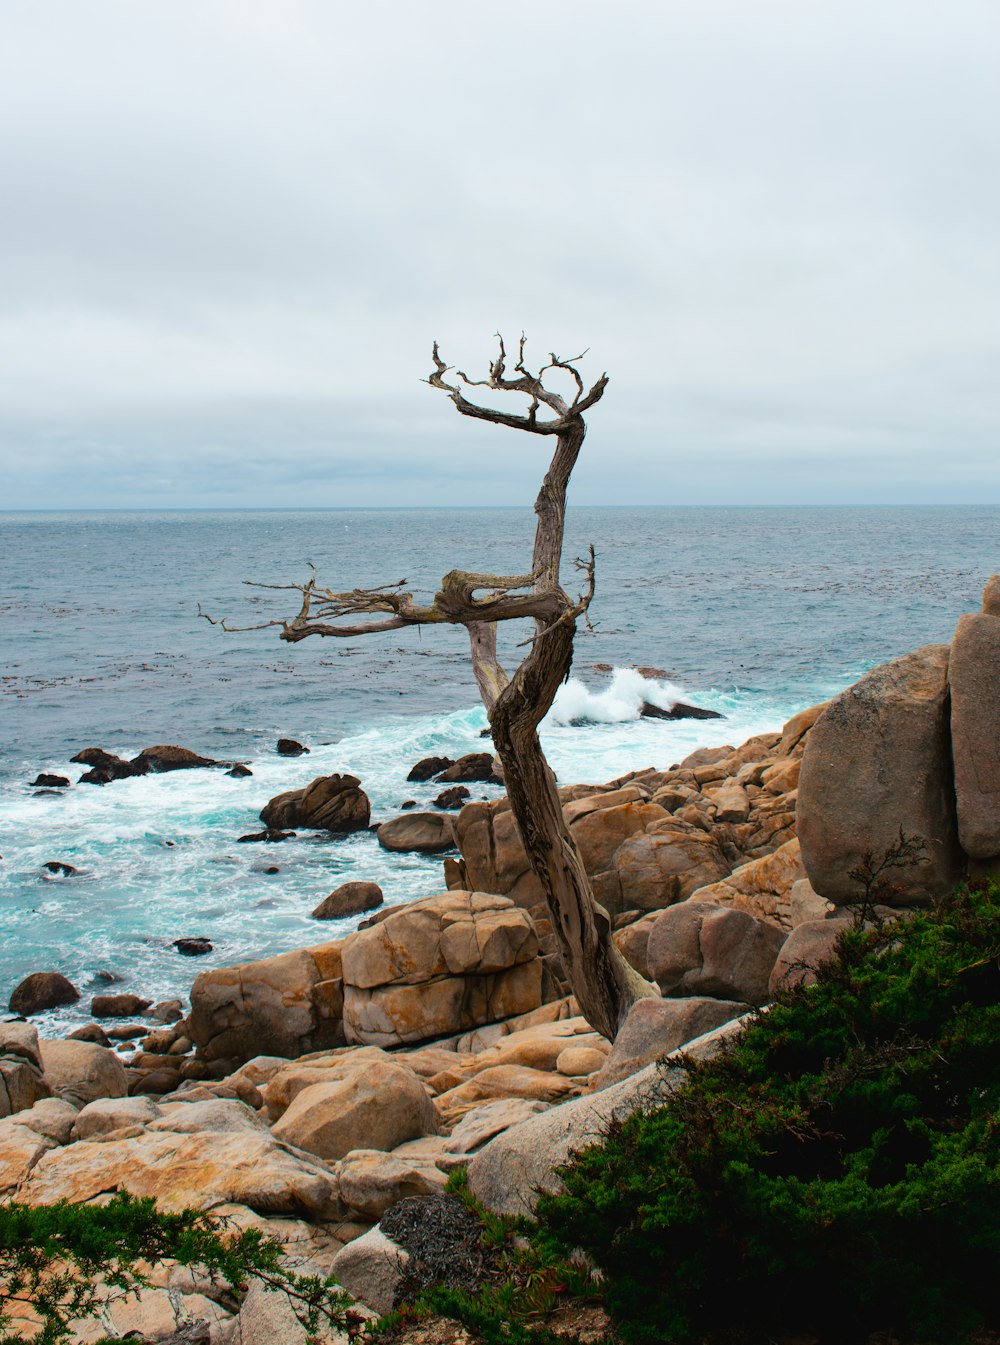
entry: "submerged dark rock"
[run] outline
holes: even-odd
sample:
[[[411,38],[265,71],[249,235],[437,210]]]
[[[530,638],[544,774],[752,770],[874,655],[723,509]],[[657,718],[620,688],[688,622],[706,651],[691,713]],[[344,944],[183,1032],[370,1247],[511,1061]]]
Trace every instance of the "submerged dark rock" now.
[[[677,701],[670,709],[665,709],[648,702],[643,702],[640,711],[642,717],[670,720],[693,719],[720,719],[725,717],[721,713]]]
[[[276,748],[278,754],[282,756],[291,757],[296,757],[310,752],[310,749],[295,740],[288,738],[280,738],[277,743]]]
[[[205,937],[190,937],[175,940],[172,945],[181,955],[190,957],[206,955],[213,951],[213,944]]]
[[[238,843],[249,843],[256,842],[276,843],[297,837],[295,831],[269,828],[260,832],[246,834],[238,838]]]
[[[46,773],[41,773],[31,783],[33,788],[61,789],[69,787],[70,782],[67,777]]]
[[[241,763],[236,763],[232,768],[225,772],[226,775],[233,778],[244,778],[251,777],[253,773],[250,768]]]
[[[54,875],[60,875],[66,877],[70,877],[78,874],[80,872],[75,867],[67,863],[58,861],[48,861],[42,867],[50,873]]]
[[[435,807],[446,810],[459,810],[471,796],[469,790],[463,785],[457,785],[443,791],[432,801]]]

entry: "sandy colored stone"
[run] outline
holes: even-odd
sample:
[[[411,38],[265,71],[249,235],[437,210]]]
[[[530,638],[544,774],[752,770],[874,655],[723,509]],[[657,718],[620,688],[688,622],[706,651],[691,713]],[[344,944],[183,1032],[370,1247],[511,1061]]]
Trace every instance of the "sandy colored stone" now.
[[[204,1059],[231,1059],[242,1062],[263,1054],[292,1057],[343,1042],[341,1022],[343,1002],[340,955],[341,943],[336,941],[202,973],[192,985],[188,1033]]]
[[[838,940],[845,930],[852,927],[851,918],[836,918],[811,921],[800,924],[792,932],[780,951],[771,973],[768,992],[772,997],[781,989],[798,984],[815,984],[817,967],[835,956]]]
[[[824,919],[835,912],[835,906],[815,892],[807,878],[803,877],[792,884],[788,897],[789,917],[793,928],[808,921]]]
[[[472,1157],[468,1170],[470,1191],[489,1209],[502,1214],[516,1215],[531,1214],[540,1190],[557,1190],[559,1185],[554,1169],[566,1162],[571,1153],[600,1139],[611,1119],[660,1104],[687,1080],[687,1073],[680,1069],[661,1070],[652,1064],[617,1085],[567,1101],[504,1131]],[[689,1044],[686,1050],[695,1059],[710,1059],[740,1027],[736,1024],[727,1024]]]
[[[0,1195],[13,1195],[21,1186],[42,1156],[56,1146],[55,1140],[21,1123],[21,1118],[28,1113],[21,1113],[19,1117],[0,1120]]]
[[[761,781],[763,788],[768,792],[775,795],[784,794],[797,789],[801,767],[801,756],[792,758],[779,758],[762,772]]]
[[[353,1047],[322,1053],[297,1061],[285,1061],[282,1068],[274,1073],[263,1086],[262,1091],[267,1116],[272,1123],[279,1118],[299,1093],[317,1083],[338,1082],[373,1065],[395,1064],[405,1068],[406,1061],[393,1056],[376,1047]]]
[[[381,1315],[393,1310],[397,1290],[409,1259],[408,1254],[389,1239],[376,1227],[348,1244],[334,1258],[331,1269],[338,1282],[357,1300]],[[260,1340],[259,1345],[276,1345],[273,1338],[269,1341]]]
[[[814,890],[840,906],[858,901],[864,893],[861,883],[850,875],[862,864],[866,851],[877,861],[904,835],[925,845],[924,855],[890,875],[892,887],[877,895],[886,904],[923,905],[950,891],[961,872],[951,759],[948,677],[949,650],[947,645],[930,645],[872,670],[831,702],[809,732],[799,779],[797,825],[803,863]]]
[[[585,1077],[597,1073],[604,1065],[606,1058],[605,1053],[593,1047],[581,1046],[568,1046],[559,1055],[556,1061],[556,1072],[571,1078]]]
[[[446,1152],[460,1155],[471,1154],[487,1143],[498,1134],[532,1116],[549,1109],[550,1104],[537,1099],[515,1098],[496,1098],[466,1112],[454,1127],[443,1146]]]
[[[702,901],[689,901],[663,911],[649,935],[648,956],[650,971],[665,996],[707,996],[759,1005],[767,1001],[769,976],[786,935],[784,931],[745,912]]]
[[[951,696],[951,727],[959,837],[964,851],[975,859],[988,860],[1000,855],[1000,615],[976,614],[960,618],[952,643],[948,670]]]
[[[715,820],[720,823],[742,823],[748,818],[750,810],[750,800],[744,787],[732,780],[728,780],[716,789],[705,794],[715,809]]]
[[[562,1074],[514,1065],[495,1065],[479,1072],[466,1082],[440,1095],[437,1100],[438,1109],[445,1119],[457,1118],[477,1104],[495,1098],[509,1099],[517,1097],[549,1103],[558,1101],[579,1091],[579,1085]]]
[[[35,1102],[31,1109],[17,1115],[16,1120],[42,1136],[48,1138],[61,1145],[70,1141],[78,1112],[76,1107],[62,1099],[50,1097],[46,1097]]]
[[[273,1128],[274,1137],[327,1160],[337,1160],[355,1148],[368,1147],[389,1151],[408,1139],[439,1132],[440,1126],[437,1110],[420,1079],[410,1070],[390,1062],[373,1062],[359,1067],[339,1079],[311,1085],[298,1093]]]
[[[659,912],[651,911],[640,919],[616,931],[613,936],[614,941],[625,960],[646,979],[650,979],[647,958],[647,949],[650,930]]]
[[[455,848],[451,817],[437,812],[406,812],[378,826],[377,837],[379,845],[385,850],[396,853],[417,853],[432,854]]]
[[[419,1160],[371,1149],[358,1149],[347,1154],[336,1167],[342,1199],[350,1209],[366,1219],[377,1221],[386,1210],[404,1198],[435,1194],[443,1191],[446,1178],[433,1161]]]
[[[652,830],[625,841],[615,853],[614,865],[620,879],[622,909],[659,910],[685,899],[700,887],[723,878],[731,868],[714,837],[701,831],[681,827],[673,817],[655,825]]]
[[[598,1076],[592,1083],[595,1090],[607,1088],[637,1073],[658,1059],[672,1053],[691,1041],[748,1012],[748,1005],[741,1002],[705,997],[690,997],[678,999],[644,998],[633,1005]]]
[[[792,927],[790,900],[793,885],[805,877],[798,840],[794,839],[771,853],[737,868],[723,880],[699,889],[690,898],[694,901],[708,901],[746,912],[787,929]]]
[[[346,986],[344,1009],[344,1028],[348,1041],[390,1046],[466,1031],[478,1025],[524,1013],[540,1005],[542,990],[542,965],[536,957],[532,960],[493,975],[445,977],[421,984],[380,985],[372,989],[361,989],[351,985]]]
[[[73,1124],[71,1134],[74,1141],[87,1140],[133,1125],[145,1126],[160,1115],[160,1107],[148,1097],[137,1096],[98,1099],[88,1104],[79,1111]]]
[[[266,1131],[255,1133],[141,1133],[131,1138],[78,1142],[44,1154],[17,1195],[33,1205],[64,1199],[82,1203],[109,1192],[126,1190],[137,1196],[152,1197],[167,1208],[209,1208],[226,1201],[244,1205],[266,1214],[299,1214],[305,1211],[316,1219],[335,1219],[340,1211],[335,1175],[323,1165],[289,1153]]]
[[[43,1040],[40,1043],[45,1079],[53,1094],[76,1105],[82,1106],[98,1098],[121,1098],[127,1094],[127,1077],[121,1060],[115,1052],[96,1044],[77,1040]]]
[[[809,732],[826,708],[829,702],[823,702],[797,713],[784,725],[774,753],[776,757],[787,757],[794,753],[802,755]]]
[[[588,873],[603,872],[611,867],[614,854],[622,843],[631,837],[643,832],[651,825],[669,818],[667,811],[656,804],[631,801],[611,807],[607,806],[588,812],[572,825],[572,835],[578,846]]]

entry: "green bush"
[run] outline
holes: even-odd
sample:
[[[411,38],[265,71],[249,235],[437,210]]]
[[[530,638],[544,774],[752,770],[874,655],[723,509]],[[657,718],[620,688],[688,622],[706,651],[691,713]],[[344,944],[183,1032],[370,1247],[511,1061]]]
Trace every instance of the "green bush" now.
[[[922,1345],[954,1345],[1000,1323],[1000,892],[995,886],[961,890],[943,904],[904,923],[844,935],[838,958],[822,969],[816,986],[786,991],[721,1058],[690,1069],[689,1083],[659,1109],[626,1119],[562,1170],[565,1193],[541,1201],[539,1239],[554,1251],[582,1247],[605,1272],[607,1307],[629,1345],[762,1345],[789,1336],[850,1345],[880,1331]]]
[[[95,1316],[108,1299],[132,1294],[147,1284],[149,1269],[169,1259],[185,1266],[196,1266],[238,1295],[252,1279],[289,1294],[311,1339],[322,1322],[343,1328],[349,1325],[348,1298],[332,1279],[299,1275],[284,1266],[280,1244],[253,1229],[231,1234],[221,1221],[189,1209],[174,1213],[158,1211],[153,1201],[120,1194],[100,1206],[62,1202],[50,1206],[0,1205],[0,1345],[29,1338],[33,1345],[55,1345],[70,1338],[73,1320]],[[40,1322],[39,1331],[22,1338],[12,1322],[13,1310],[23,1305],[33,1309]]]

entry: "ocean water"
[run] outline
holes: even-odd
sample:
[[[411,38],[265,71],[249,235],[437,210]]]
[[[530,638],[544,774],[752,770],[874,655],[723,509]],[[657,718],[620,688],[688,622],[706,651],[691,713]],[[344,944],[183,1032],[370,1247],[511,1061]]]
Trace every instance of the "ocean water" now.
[[[402,579],[427,594],[451,567],[509,573],[524,570],[534,532],[531,509],[0,514],[2,679],[0,691],[0,999],[34,969],[62,970],[84,994],[79,1005],[42,1017],[43,1031],[83,1021],[98,971],[112,971],[128,989],[156,998],[185,994],[197,971],[340,936],[356,922],[316,923],[308,913],[337,884],[357,877],[379,881],[391,903],[442,889],[440,859],[386,855],[370,833],[339,841],[306,832],[281,845],[236,844],[238,836],[260,828],[257,813],[272,795],[336,770],[358,774],[372,801],[375,822],[394,815],[406,798],[426,805],[440,786],[406,784],[406,772],[421,756],[481,750],[484,725],[461,630],[411,630],[363,639],[281,643],[276,627],[229,635],[199,617],[199,608],[238,625],[258,625],[294,613],[296,593],[244,585],[300,583],[314,564],[323,583],[341,589]],[[593,541],[599,561],[592,633],[580,633],[573,675],[543,729],[544,744],[561,782],[600,781],[646,765],[665,768],[695,747],[740,742],[845,687],[867,668],[924,643],[948,640],[961,613],[977,608],[984,581],[1000,567],[1000,509],[974,507],[874,509],[575,509],[568,519],[564,584],[574,585],[571,559]],[[218,759],[246,761],[254,775],[237,781],[216,770],[181,772],[47,793],[29,787],[37,773],[83,774],[68,758],[87,745],[129,756],[156,743],[177,743]],[[668,706],[679,697],[722,712],[723,720],[667,722],[638,718],[643,698]],[[178,955],[173,939],[207,936],[215,951],[197,960]],[[296,737],[312,750],[297,760],[276,755],[278,736]],[[513,664],[524,628],[505,630],[503,647]],[[55,859],[80,870],[70,879],[51,875],[42,866]],[[473,797],[494,796],[496,788],[471,785]]]

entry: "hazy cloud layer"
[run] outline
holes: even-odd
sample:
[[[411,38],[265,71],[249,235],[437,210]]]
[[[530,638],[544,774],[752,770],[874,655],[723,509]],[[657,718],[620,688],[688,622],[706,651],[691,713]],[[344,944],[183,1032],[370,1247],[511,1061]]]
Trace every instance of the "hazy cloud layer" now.
[[[487,5],[340,4],[324,0],[7,0],[0,51],[0,459],[6,507],[515,503],[532,497],[542,444],[495,428],[460,422],[442,395],[422,386],[432,337],[469,372],[489,358],[493,330],[527,331],[537,354],[591,347],[587,369],[613,376],[604,404],[595,410],[573,497],[582,503],[1000,502],[1000,173],[999,11],[992,0],[821,0],[666,0],[665,4],[550,0]]]

